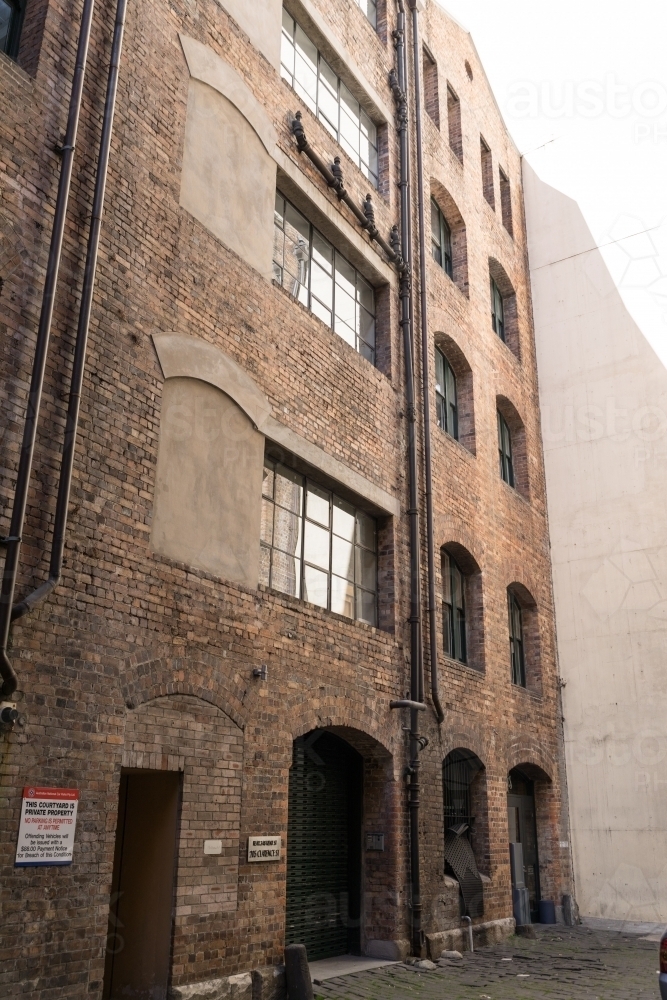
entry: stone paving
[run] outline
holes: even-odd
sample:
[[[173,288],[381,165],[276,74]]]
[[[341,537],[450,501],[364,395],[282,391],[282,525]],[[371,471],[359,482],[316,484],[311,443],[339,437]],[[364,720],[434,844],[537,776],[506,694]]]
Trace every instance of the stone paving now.
[[[538,927],[536,940],[513,937],[502,944],[464,955],[462,962],[425,972],[402,964],[328,980],[314,986],[315,997],[325,1000],[544,1000],[657,1000],[659,996],[658,975],[658,943],[637,937],[579,927],[573,928],[558,927]]]

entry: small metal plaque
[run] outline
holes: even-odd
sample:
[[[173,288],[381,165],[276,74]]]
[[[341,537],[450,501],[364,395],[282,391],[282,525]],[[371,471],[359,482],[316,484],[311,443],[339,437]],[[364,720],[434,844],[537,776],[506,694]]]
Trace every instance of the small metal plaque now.
[[[222,840],[217,839],[204,840],[204,855],[220,855],[222,852]]]
[[[366,833],[366,851],[384,851],[384,833]]]
[[[247,858],[248,862],[264,862],[280,860],[281,856],[281,836],[255,836],[248,838]]]

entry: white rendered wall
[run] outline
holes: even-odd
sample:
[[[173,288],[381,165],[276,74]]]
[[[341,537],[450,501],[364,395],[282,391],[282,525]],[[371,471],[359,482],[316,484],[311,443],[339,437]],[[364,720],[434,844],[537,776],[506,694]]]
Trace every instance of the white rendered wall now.
[[[667,922],[667,372],[626,309],[598,250],[576,203],[542,182],[527,165],[523,166],[551,538],[560,670],[564,681],[563,700],[572,839],[577,899],[582,915],[644,921]]]

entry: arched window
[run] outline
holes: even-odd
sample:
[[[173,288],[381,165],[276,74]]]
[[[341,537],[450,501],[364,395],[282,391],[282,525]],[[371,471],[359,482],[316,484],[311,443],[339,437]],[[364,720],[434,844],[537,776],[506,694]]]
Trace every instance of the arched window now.
[[[461,893],[461,912],[472,917],[481,917],[484,911],[483,885],[478,868],[486,869],[488,862],[488,812],[484,766],[477,756],[469,749],[457,748],[449,753],[443,762],[443,794],[445,841],[445,871],[459,881]]]
[[[440,265],[449,277],[453,279],[452,244],[450,228],[440,208],[434,198],[431,198],[431,220],[432,228],[431,241],[432,255],[436,263]]]
[[[435,387],[438,425],[455,439],[459,440],[457,393],[456,377],[452,368],[444,354],[436,347],[435,356],[435,365],[436,383]]]
[[[0,0],[0,50],[14,59],[17,54],[24,5],[23,0]]]
[[[511,435],[509,427],[505,419],[501,413],[497,410],[498,436],[498,441],[500,472],[501,477],[510,487],[515,487],[512,453]]]
[[[494,331],[504,343],[506,341],[503,297],[495,281],[492,276],[490,279],[491,305],[492,325]]]
[[[508,589],[508,607],[510,655],[512,683],[522,687],[527,687],[524,642],[524,633],[522,609],[516,596],[511,589]]]
[[[456,561],[446,550],[442,552],[443,609],[444,641],[444,651],[446,656],[462,663],[467,663],[465,576]]]

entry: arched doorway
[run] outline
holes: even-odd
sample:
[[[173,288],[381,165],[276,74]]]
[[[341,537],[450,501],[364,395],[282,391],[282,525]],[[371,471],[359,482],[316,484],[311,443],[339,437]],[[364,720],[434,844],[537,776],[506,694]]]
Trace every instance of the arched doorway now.
[[[484,915],[483,883],[477,866],[486,855],[486,842],[488,835],[484,765],[470,749],[458,748],[449,753],[443,762],[443,797],[445,840],[445,872],[455,877],[460,884],[460,913],[477,919]]]
[[[528,893],[531,921],[538,921],[540,893],[538,848],[534,783],[522,770],[515,768],[508,775],[508,824],[510,845],[520,843],[523,867],[523,887],[521,883],[521,872],[513,871],[513,889],[525,887]]]
[[[361,896],[361,834],[363,779],[363,758],[344,739],[324,730],[316,730],[294,741],[292,766],[290,772],[287,853],[286,922],[286,943],[304,943],[310,961],[360,951]]]

